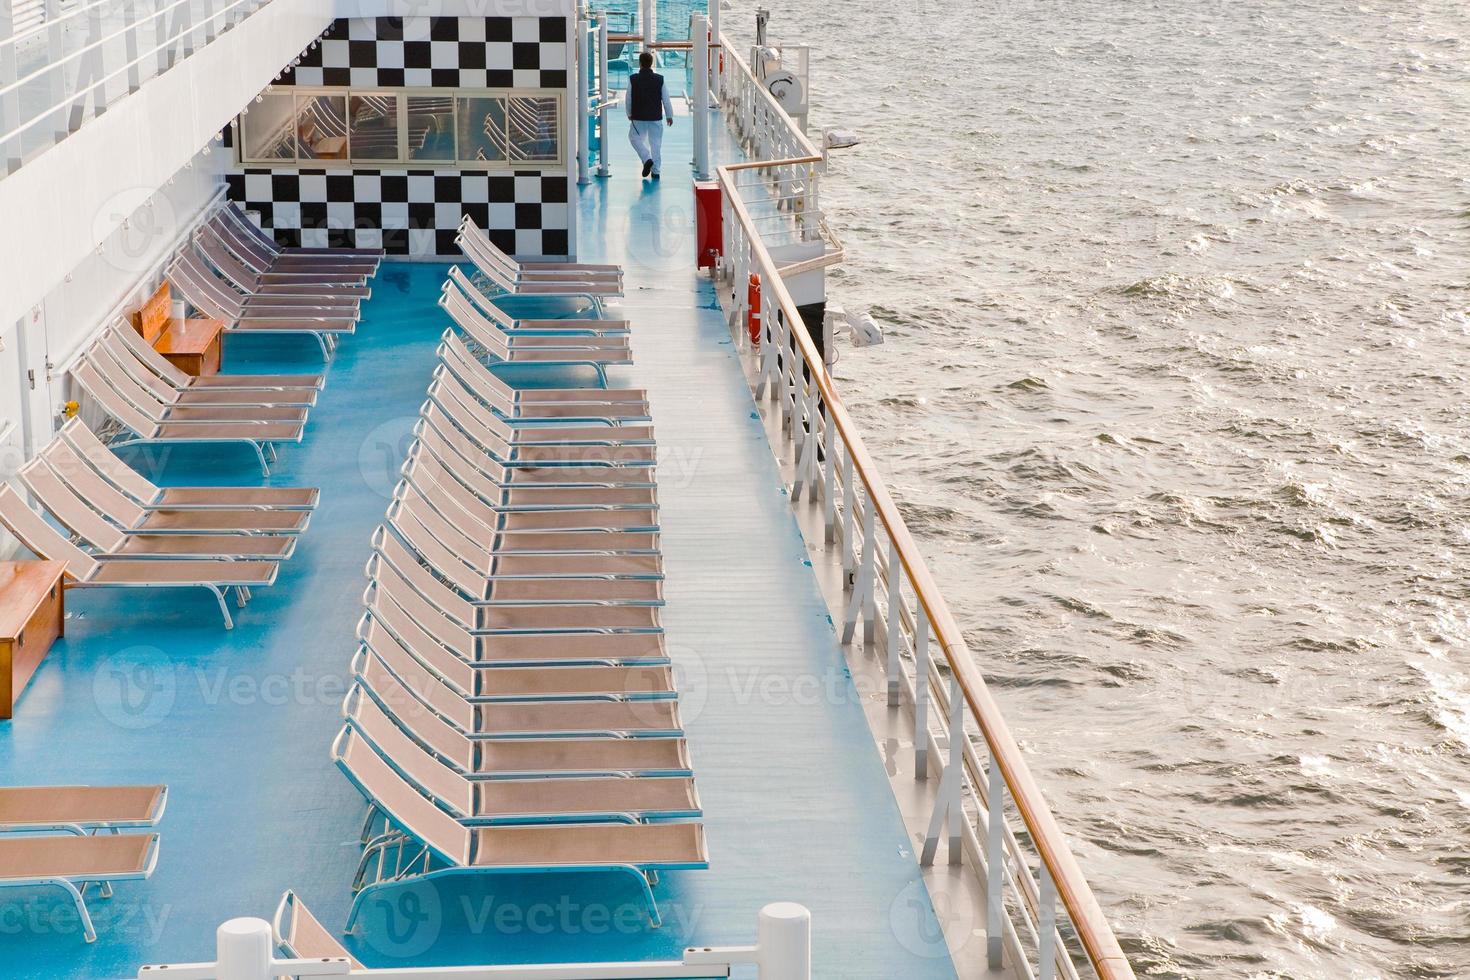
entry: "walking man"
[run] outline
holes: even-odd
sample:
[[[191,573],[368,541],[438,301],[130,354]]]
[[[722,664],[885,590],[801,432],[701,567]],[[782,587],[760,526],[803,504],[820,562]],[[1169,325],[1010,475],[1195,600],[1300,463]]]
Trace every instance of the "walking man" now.
[[[625,106],[630,123],[629,140],[642,162],[642,177],[660,179],[662,131],[661,120],[671,127],[674,123],[672,105],[663,76],[653,71],[653,54],[646,50],[639,55],[640,70],[630,76]]]

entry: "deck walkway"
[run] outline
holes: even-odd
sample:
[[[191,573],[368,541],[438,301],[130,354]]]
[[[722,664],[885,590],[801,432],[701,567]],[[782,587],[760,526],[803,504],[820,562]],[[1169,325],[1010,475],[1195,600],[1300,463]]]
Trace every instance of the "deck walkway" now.
[[[585,189],[578,204],[582,259],[625,264],[637,362],[613,382],[650,387],[661,455],[659,478],[668,603],[664,616],[708,828],[712,869],[666,875],[657,890],[666,926],[650,931],[637,915],[637,893],[617,876],[464,879],[391,891],[369,907],[351,948],[370,965],[617,960],[675,957],[685,944],[749,943],[758,906],[773,899],[802,902],[813,910],[816,974],[827,978],[954,977],[904,828],[708,280],[694,274],[687,118],[667,141],[663,181],[640,183],[625,143],[616,145],[615,178]],[[0,970],[6,977],[130,977],[141,963],[206,958],[216,924],[233,915],[267,915],[283,888],[294,887],[331,928],[345,920],[363,802],[328,760],[358,617],[370,533],[381,519],[446,319],[434,305],[443,266],[386,264],[358,335],[344,344],[302,445],[285,453],[273,483],[322,485],[324,503],[276,587],[259,591],[233,632],[222,631],[210,596],[74,593],[67,636],[40,671],[10,724],[0,723],[0,783],[163,781],[172,787],[158,871],[150,882],[120,885],[115,898],[91,903],[101,938],[89,947],[60,891],[0,891]],[[234,452],[177,452],[137,460],[163,483],[250,482],[251,462]]]

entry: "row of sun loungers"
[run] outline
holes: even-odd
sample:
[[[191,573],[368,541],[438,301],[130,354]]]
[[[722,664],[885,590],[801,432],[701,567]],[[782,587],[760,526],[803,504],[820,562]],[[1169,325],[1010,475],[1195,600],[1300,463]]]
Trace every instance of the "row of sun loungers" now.
[[[159,838],[155,833],[123,833],[154,827],[164,814],[168,789],[161,785],[141,786],[48,786],[0,787],[0,886],[15,887],[57,886],[71,896],[87,942],[95,942],[96,934],[86,903],[86,891],[95,884],[101,897],[111,897],[113,883],[148,878],[157,862]]]
[[[643,391],[605,389],[513,390],[491,372],[484,359],[504,360],[450,330],[439,348],[440,357],[387,518],[374,536],[345,723],[333,749],[334,759],[370,802],[350,924],[370,893],[406,880],[458,873],[622,872],[636,879],[657,924],[652,888],[659,871],[707,867],[700,806],[678,715],[677,690],[659,616],[664,600],[654,468],[656,449]],[[282,912],[312,951],[328,950],[289,898]],[[562,349],[557,364],[606,364]],[[514,336],[517,325],[493,320],[483,329]]]
[[[273,584],[281,562],[290,557],[318,499],[317,490],[304,488],[159,488],[126,465],[79,420],[73,419],[19,472],[20,483],[49,515],[51,520],[28,505],[14,486],[0,487],[0,523],[37,556],[66,563],[70,587],[199,588],[213,593],[228,628],[234,624],[225,595],[233,588],[240,607],[248,601],[252,588]]]

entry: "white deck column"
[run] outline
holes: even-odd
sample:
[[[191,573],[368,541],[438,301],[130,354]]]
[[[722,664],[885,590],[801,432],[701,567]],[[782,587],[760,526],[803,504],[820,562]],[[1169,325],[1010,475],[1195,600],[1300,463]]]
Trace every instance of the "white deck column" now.
[[[216,965],[218,980],[270,980],[273,942],[270,924],[258,918],[234,918],[218,926],[216,937],[217,944]]]
[[[808,909],[797,903],[777,902],[768,904],[760,910],[757,935],[758,957],[758,975],[761,980],[812,980],[811,951],[811,915]]]
[[[693,159],[694,175],[695,180],[707,180],[709,176],[709,141],[708,134],[709,112],[709,67],[708,22],[702,14],[694,14],[691,18],[691,35],[693,58],[692,74],[693,80],[692,110],[694,155]]]

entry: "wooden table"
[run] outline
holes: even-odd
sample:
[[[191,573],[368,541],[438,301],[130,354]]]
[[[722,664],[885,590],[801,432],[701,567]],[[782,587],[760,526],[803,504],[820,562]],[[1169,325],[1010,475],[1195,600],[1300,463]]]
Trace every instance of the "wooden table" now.
[[[64,634],[64,563],[49,561],[0,562],[0,719],[12,718],[14,703],[56,639]]]
[[[221,337],[223,329],[223,321],[205,318],[169,319],[168,325],[154,345],[156,350],[179,369],[193,376],[217,375],[221,365]]]

